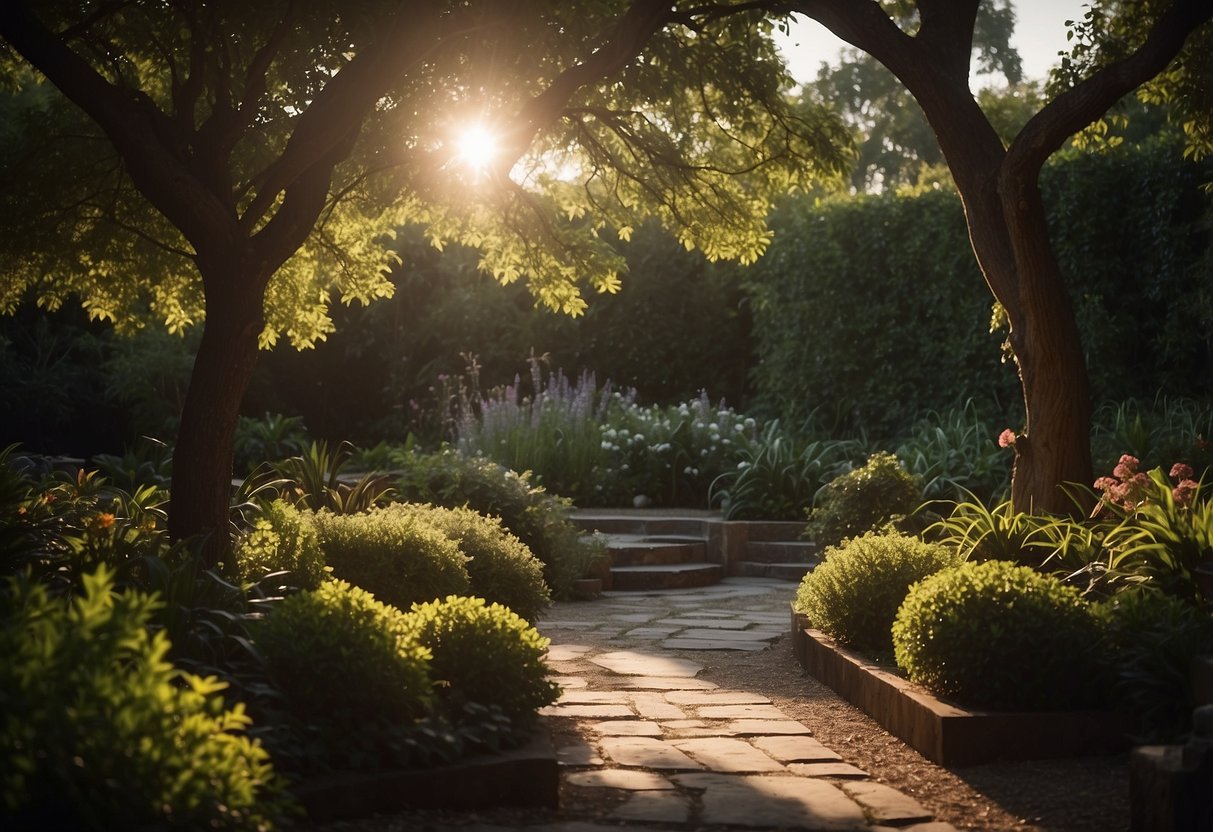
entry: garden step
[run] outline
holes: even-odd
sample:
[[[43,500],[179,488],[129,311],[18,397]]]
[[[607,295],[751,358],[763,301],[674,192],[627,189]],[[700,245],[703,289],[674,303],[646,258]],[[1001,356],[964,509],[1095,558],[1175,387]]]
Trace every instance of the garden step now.
[[[607,548],[613,566],[630,566],[672,564],[702,562],[706,560],[706,545],[702,539],[675,537],[654,537],[610,536],[607,542]]]
[[[770,563],[803,563],[817,560],[817,545],[811,541],[797,540],[773,541],[769,540],[751,540],[746,543],[746,560]]]
[[[703,539],[706,535],[707,521],[720,518],[708,512],[687,511],[685,515],[664,515],[649,513],[619,511],[611,513],[601,511],[579,510],[571,514],[572,521],[585,531],[597,531],[608,535],[623,534],[651,536],[660,535],[676,535]]]
[[[612,591],[656,590],[707,586],[719,582],[724,575],[724,569],[720,564],[700,563],[684,563],[680,564],[624,566],[614,567],[610,569]]]
[[[740,561],[733,564],[734,575],[744,577],[760,577],[799,582],[809,572],[816,567],[817,562],[786,563],[778,563],[751,561]]]

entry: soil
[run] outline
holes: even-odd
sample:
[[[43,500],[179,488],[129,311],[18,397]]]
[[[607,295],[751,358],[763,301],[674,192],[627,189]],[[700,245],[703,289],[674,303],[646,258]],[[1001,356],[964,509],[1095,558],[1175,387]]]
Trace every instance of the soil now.
[[[699,676],[726,688],[764,694],[790,717],[810,727],[818,740],[879,781],[914,797],[940,821],[951,823],[958,829],[1069,832],[1113,832],[1129,828],[1128,755],[981,765],[948,769],[932,763],[804,672],[792,655],[790,634],[785,634],[769,649],[757,652],[679,651],[679,656],[705,666]],[[448,812],[407,812],[396,816],[312,827],[337,832],[395,832],[451,829],[480,824],[512,829],[531,824],[601,821],[621,799],[614,790],[562,787],[559,810],[496,810],[472,814]],[[594,616],[593,604],[561,604],[549,615],[560,620]],[[560,672],[592,678],[605,672],[590,662],[561,663]],[[558,734],[576,727],[549,719],[549,727]],[[596,641],[594,633],[580,633],[574,638],[582,644]]]

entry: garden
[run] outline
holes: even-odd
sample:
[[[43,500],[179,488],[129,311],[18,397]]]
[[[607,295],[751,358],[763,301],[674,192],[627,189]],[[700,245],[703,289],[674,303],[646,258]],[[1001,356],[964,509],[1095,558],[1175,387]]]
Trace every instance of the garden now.
[[[506,21],[487,4],[420,4],[413,14],[365,3],[333,17],[308,8],[19,4],[0,13],[0,219],[0,655],[0,824],[13,829],[267,829],[305,823],[316,784],[438,772],[527,748],[562,693],[547,664],[544,612],[612,569],[607,540],[578,523],[578,509],[710,512],[715,522],[774,521],[799,525],[818,559],[795,591],[796,626],[956,707],[994,713],[1119,713],[1130,743],[1181,743],[1191,736],[1213,649],[1213,146],[1206,95],[1208,13],[1135,18],[1101,2],[1071,28],[1074,49],[1046,86],[1024,81],[1011,46],[1012,5],[990,2],[968,24],[983,68],[1008,82],[977,94],[978,115],[880,93],[881,110],[914,112],[915,125],[864,122],[879,67],[933,66],[930,83],[959,90],[972,55],[915,53],[946,14],[883,21],[925,34],[883,42],[857,21],[842,74],[863,102],[833,101],[831,70],[792,94],[771,34],[788,23],[786,5],[606,4],[533,4]],[[1081,125],[1057,115],[1073,100],[1098,102]],[[1131,66],[1119,90],[1100,66]],[[822,5],[846,22],[863,4]]]

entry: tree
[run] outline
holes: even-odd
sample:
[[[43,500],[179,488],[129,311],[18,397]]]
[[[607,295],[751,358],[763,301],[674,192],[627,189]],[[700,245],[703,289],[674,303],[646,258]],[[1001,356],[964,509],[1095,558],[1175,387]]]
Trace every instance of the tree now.
[[[919,0],[914,4],[879,0],[794,0],[790,8],[822,23],[839,37],[880,62],[912,94],[935,135],[962,199],[973,249],[988,286],[1006,314],[1025,404],[1026,424],[1016,439],[1012,499],[1018,510],[1068,511],[1074,509],[1059,484],[1091,482],[1090,425],[1091,406],[1086,366],[1072,306],[1051,244],[1038,182],[1042,165],[1069,137],[1099,121],[1120,98],[1158,77],[1147,93],[1160,98],[1182,96],[1192,103],[1190,136],[1207,148],[1209,109],[1199,109],[1209,90],[1198,79],[1208,79],[1211,0],[1152,0],[1143,3],[1093,2],[1085,20],[1075,28],[1077,47],[1065,67],[1066,77],[1051,97],[1006,146],[970,90],[969,73],[980,0]],[[1201,41],[1173,64],[1191,34]],[[897,21],[913,21],[904,30]]]
[[[841,172],[847,136],[833,118],[791,107],[761,5],[598,0],[573,3],[350,0],[325,4],[279,2],[86,2],[9,0],[0,9],[6,73],[14,89],[3,109],[22,116],[8,124],[3,207],[12,230],[0,306],[9,310],[29,295],[52,307],[77,294],[90,313],[129,328],[156,316],[174,330],[203,325],[175,450],[170,530],[178,538],[210,532],[209,557],[220,559],[225,549],[234,428],[259,348],[285,335],[301,347],[326,336],[330,295],[364,303],[389,293],[389,249],[376,243],[406,221],[421,222],[436,245],[452,239],[481,249],[481,267],[505,283],[526,275],[539,302],[576,314],[584,306],[578,283],[609,292],[618,286],[619,256],[597,236],[609,224],[625,236],[640,217],[653,215],[710,258],[754,259],[770,237],[762,221],[773,196]],[[502,139],[494,160],[477,171],[458,165],[456,131],[478,120]]]

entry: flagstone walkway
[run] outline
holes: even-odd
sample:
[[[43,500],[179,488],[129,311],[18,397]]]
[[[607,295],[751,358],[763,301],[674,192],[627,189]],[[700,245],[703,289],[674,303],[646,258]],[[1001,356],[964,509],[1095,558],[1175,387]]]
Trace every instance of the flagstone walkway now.
[[[911,797],[874,781],[814,738],[812,727],[788,718],[768,698],[742,689],[725,690],[697,676],[704,667],[686,657],[688,651],[747,651],[767,649],[789,627],[789,606],[796,584],[760,578],[729,578],[718,584],[697,589],[607,593],[592,603],[556,604],[538,627],[552,642],[547,661],[564,691],[559,701],[543,712],[550,722],[562,771],[562,792],[575,798],[586,790],[609,790],[616,800],[602,821],[527,827],[572,832],[598,832],[632,826],[651,830],[716,828],[755,829],[947,832],[955,827],[938,821]]]

